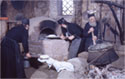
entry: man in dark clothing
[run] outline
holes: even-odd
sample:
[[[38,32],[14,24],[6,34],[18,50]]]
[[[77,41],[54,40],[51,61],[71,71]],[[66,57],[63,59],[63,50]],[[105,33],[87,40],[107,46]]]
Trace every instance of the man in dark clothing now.
[[[70,59],[76,57],[78,53],[79,48],[81,41],[82,32],[82,28],[79,28],[81,27],[74,23],[69,23],[63,18],[59,20],[58,19],[58,23],[61,25],[61,29],[63,34],[61,36],[62,39],[70,41],[71,45],[70,43],[69,52],[68,59]]]
[[[98,37],[98,30],[99,24],[96,20],[93,12],[92,14],[88,14],[89,21],[90,22],[86,23],[83,33],[83,37],[84,36],[86,40],[85,43],[85,50],[88,51],[88,47],[91,45],[94,45],[95,44]]]
[[[97,66],[106,66],[106,65],[111,63],[115,61],[119,58],[115,51],[113,47],[112,46],[112,49],[110,45],[109,48],[105,49],[107,47],[103,48],[106,50],[101,49],[97,48],[96,42],[99,37],[97,36],[99,36],[98,33],[99,32],[98,28],[100,28],[99,23],[96,21],[94,13],[89,13],[88,15],[89,21],[90,22],[86,23],[84,30],[84,36],[86,40],[85,41],[85,50],[89,52],[88,55],[88,57],[87,62],[93,64]],[[100,45],[101,47],[106,46],[105,43],[101,42],[100,41]],[[90,47],[88,51],[88,47],[91,45],[94,45]],[[94,49],[92,50],[94,51],[90,51],[90,48]],[[107,46],[108,48],[108,43]],[[98,51],[96,50],[98,49]]]
[[[23,58],[22,58],[20,50],[19,45],[18,43],[22,43],[24,49],[24,53],[25,52],[27,57],[31,57],[29,52],[28,41],[28,36],[29,20],[27,19],[23,19],[22,22],[22,24],[20,25],[15,26],[15,27],[8,31],[6,35],[3,39],[1,43],[1,73],[2,71],[1,76],[3,78],[23,78],[27,77],[25,75],[23,62]]]

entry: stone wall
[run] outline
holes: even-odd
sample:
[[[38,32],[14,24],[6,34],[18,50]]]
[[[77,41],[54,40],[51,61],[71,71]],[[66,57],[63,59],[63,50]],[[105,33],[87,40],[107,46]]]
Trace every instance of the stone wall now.
[[[61,18],[64,17],[68,22],[72,22],[73,16],[64,16],[60,15],[58,10],[61,8],[57,7],[58,5],[58,0],[43,0],[39,1],[39,0],[38,1],[34,1],[30,0],[29,1],[25,1],[25,5],[23,9],[18,11],[19,10],[17,10],[13,7],[11,2],[10,1],[10,0],[6,1],[3,1],[7,3],[7,8],[5,12],[7,13],[4,13],[8,15],[6,15],[9,19],[9,21],[11,21],[15,20],[16,16],[20,15],[24,15],[22,16],[29,18],[31,22],[30,23],[30,28],[29,33],[31,37],[31,34],[34,38],[34,36],[38,36],[39,34],[38,35],[39,30],[38,32],[39,28],[38,30],[39,22],[40,22],[44,20],[50,20],[48,19],[52,20],[56,21],[55,22]],[[61,32],[60,27],[58,27],[57,34],[59,34],[60,36]],[[14,26],[10,26],[9,28],[13,27]],[[37,19],[37,20],[35,19],[36,17]]]
[[[11,1],[9,0],[5,2],[7,2],[7,17],[9,17],[9,20],[14,20],[17,14],[21,13],[22,15],[28,18],[30,18],[40,16],[48,16],[49,8],[49,0],[34,1],[30,0],[32,1],[28,0],[30,1],[24,1],[25,3],[24,8],[20,10],[15,9],[12,5]]]
[[[7,25],[6,21],[0,21],[0,42],[2,37],[3,38],[4,37],[7,30]]]
[[[26,17],[29,18],[37,17],[42,16],[48,17],[52,18],[56,20],[60,19],[62,17],[68,18],[68,21],[71,22],[73,17],[74,16],[63,16],[59,14],[59,9],[60,9],[62,8],[58,7],[58,1],[60,0],[41,0],[35,1],[31,0],[27,1],[23,1],[25,2],[24,8],[20,10],[16,10],[12,5],[11,1],[9,0],[7,1],[3,1],[7,3],[7,8],[6,12],[7,14],[7,18],[8,16],[10,20],[14,20],[17,14],[21,14]]]
[[[118,32],[119,33],[118,27],[115,20],[109,7],[105,4],[101,5],[103,4],[91,2],[93,0],[76,0],[77,2],[77,3],[81,4],[82,2],[82,10],[76,10],[75,15],[78,16],[76,20],[77,25],[78,24],[80,23],[81,24],[80,26],[84,28],[85,24],[88,20],[87,15],[87,10],[92,10],[90,9],[95,10],[97,11],[95,15],[97,20],[101,22],[101,31],[102,33],[104,30],[104,22],[102,22],[104,19],[108,19],[107,20],[112,28]],[[112,32],[111,32],[110,28],[107,27],[106,29],[105,36],[104,40],[110,41],[118,43],[120,43],[119,36],[116,36],[116,38]],[[121,27],[125,27],[123,26],[122,25],[122,21],[121,17],[122,17],[123,10],[115,7],[112,8],[115,10],[115,11],[117,15],[118,19],[121,24]],[[123,0],[110,0],[117,3],[123,5]],[[81,6],[80,5],[76,7],[80,8],[78,9],[80,9]],[[82,15],[79,14],[82,12]],[[82,20],[82,22],[80,21],[78,20]]]
[[[74,2],[75,8],[74,6],[75,10],[75,13],[74,22],[81,26],[82,24],[82,17],[83,19],[82,14],[82,7],[83,1],[81,0],[74,0]]]
[[[51,18],[57,21],[58,20],[63,17],[69,22],[73,22],[74,16],[75,15],[71,16],[65,16],[61,15],[60,11],[61,9],[61,0],[50,0],[49,11],[49,18]]]
[[[2,0],[0,2],[0,6],[1,6]],[[1,13],[0,11],[0,16],[1,14]],[[0,9],[1,12],[1,9],[0,7]]]

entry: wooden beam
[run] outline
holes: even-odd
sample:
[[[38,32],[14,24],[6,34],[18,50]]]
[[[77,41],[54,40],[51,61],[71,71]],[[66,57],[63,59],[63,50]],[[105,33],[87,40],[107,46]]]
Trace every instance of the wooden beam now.
[[[117,3],[111,1],[101,0],[92,0],[92,2],[101,3],[107,4],[113,6],[123,9],[125,9],[125,7]]]
[[[0,20],[8,20],[10,18],[6,17],[0,17]]]

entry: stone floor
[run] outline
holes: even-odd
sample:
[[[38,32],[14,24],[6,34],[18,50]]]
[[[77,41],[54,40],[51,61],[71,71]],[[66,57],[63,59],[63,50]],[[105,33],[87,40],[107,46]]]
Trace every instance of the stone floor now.
[[[25,68],[26,75],[28,79],[57,79],[58,74],[54,68],[48,69],[48,68],[47,64],[43,64],[39,62],[38,62],[36,58],[31,58],[30,61],[30,67],[29,68]],[[116,61],[112,63],[112,66],[119,69],[125,69],[125,52],[122,51],[122,54],[118,52],[120,58]],[[79,53],[78,57],[87,59],[88,54],[86,53],[88,52],[84,52],[80,54]],[[119,79],[125,79],[125,78],[118,78]],[[115,73],[115,70],[113,73],[118,74],[118,73]],[[111,73],[109,73],[110,75],[109,76],[113,74]],[[116,78],[111,78],[114,79],[118,79]],[[118,77],[120,75],[116,76]],[[38,45],[39,47],[39,42]],[[119,51],[121,51],[120,49]],[[66,75],[68,75],[67,73]],[[117,69],[116,71],[117,72]]]
[[[31,59],[29,60],[33,62],[30,62],[30,67],[29,68],[25,68],[25,72],[28,79],[56,79],[58,74],[56,71],[57,70],[51,69],[53,68],[49,69],[48,68],[47,64],[42,64],[36,61],[36,59]]]
[[[119,69],[125,69],[125,56],[122,55],[118,57],[120,58],[116,61],[112,63],[113,66]]]

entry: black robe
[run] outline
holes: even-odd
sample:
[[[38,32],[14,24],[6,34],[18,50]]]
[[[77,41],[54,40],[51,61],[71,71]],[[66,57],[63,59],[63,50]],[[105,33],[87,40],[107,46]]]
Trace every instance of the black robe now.
[[[99,53],[94,52],[94,54],[93,54],[89,52],[87,61],[88,63],[93,62],[90,64],[93,64],[97,66],[106,66],[106,65],[111,63],[117,60],[119,57],[113,48],[108,50],[106,52],[98,58],[98,55],[95,55]],[[91,24],[88,23],[86,24],[84,29],[83,34],[85,38],[85,50],[88,51],[88,47],[91,45],[93,45],[92,34],[93,33],[88,34],[89,29],[92,27],[94,28],[94,35],[98,38],[99,38],[99,33],[98,35],[99,31],[98,29],[100,28],[98,21],[97,24],[95,27],[89,25]],[[96,59],[97,58],[99,59]],[[94,60],[95,59],[97,60]]]
[[[78,54],[81,42],[82,33],[83,29],[81,27],[74,23],[68,23],[67,26],[67,28],[63,28],[62,26],[62,32],[65,37],[67,32],[68,36],[74,35],[76,37],[72,40],[73,41],[69,40],[71,44],[70,44],[69,48],[69,52],[68,59],[70,59],[76,57]],[[68,40],[67,38],[66,40]]]
[[[92,27],[94,28],[94,34],[98,39],[98,33],[99,23],[97,21],[97,25],[94,27],[92,26],[88,23],[86,23],[83,33],[83,37],[85,38],[85,50],[88,51],[88,47],[91,45],[93,45],[92,34],[93,33],[90,33],[88,34],[89,29]]]
[[[1,43],[1,73],[2,71],[1,76],[3,78],[23,78],[27,77],[25,75],[23,62],[23,58],[20,51],[19,44],[17,43],[22,43],[24,48],[24,52],[27,53],[29,51],[28,46],[28,32],[24,27],[23,25],[18,25],[20,26],[16,26],[10,30],[8,32],[4,38],[3,39]]]
[[[67,26],[66,30],[65,28],[61,27],[63,35],[66,36],[66,32],[69,32],[69,35],[73,35],[77,38],[82,37],[82,33],[83,29],[78,25],[75,23],[68,23]]]

